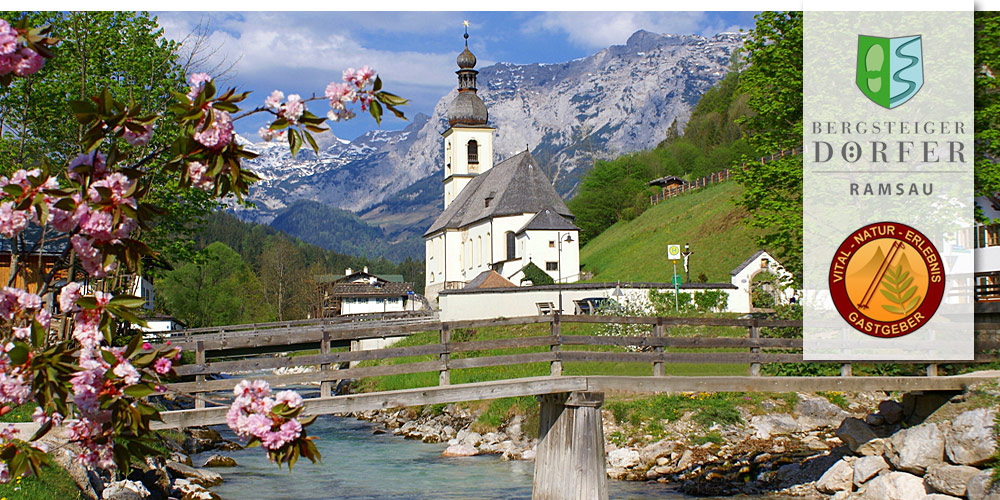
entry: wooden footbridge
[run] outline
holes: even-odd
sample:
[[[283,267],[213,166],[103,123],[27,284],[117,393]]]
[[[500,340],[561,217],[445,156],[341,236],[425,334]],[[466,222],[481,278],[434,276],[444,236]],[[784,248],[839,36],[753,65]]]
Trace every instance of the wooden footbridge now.
[[[586,498],[607,499],[600,411],[605,392],[657,393],[670,392],[960,391],[972,384],[998,378],[1000,372],[976,372],[954,376],[938,376],[936,360],[910,361],[899,363],[927,365],[921,376],[852,376],[852,364],[840,363],[840,376],[819,377],[761,376],[762,363],[802,363],[802,339],[770,336],[774,329],[801,329],[800,321],[715,318],[669,318],[553,315],[442,323],[433,318],[399,320],[387,318],[357,323],[318,322],[216,332],[192,332],[174,338],[174,343],[196,351],[197,363],[177,367],[177,373],[197,379],[168,385],[168,392],[195,395],[232,390],[241,378],[265,379],[272,387],[320,383],[320,396],[304,400],[306,416],[519,396],[538,396],[541,403],[539,442],[536,456],[533,499]],[[429,372],[438,373],[438,386],[335,396],[331,394],[332,384],[340,380]],[[451,384],[451,372],[485,367],[548,363],[545,376]],[[225,423],[226,405],[164,412],[161,427],[190,427]],[[334,351],[332,345],[359,345],[366,340],[405,336],[435,330],[438,343],[366,350]],[[747,371],[745,376],[667,376],[665,367],[675,364],[745,364]],[[650,367],[649,376],[623,376],[604,373],[564,375],[564,364],[577,372],[584,366],[577,362],[609,362],[617,366],[639,362]],[[538,335],[480,340],[452,340],[470,337],[469,329],[513,326],[544,324]],[[1000,325],[981,325],[976,338],[976,363],[998,361]],[[283,349],[287,351],[318,345],[319,354],[208,361],[229,356],[234,351]],[[206,380],[206,376],[305,366],[317,367],[311,372]],[[746,331],[745,336],[691,336],[692,327],[728,327],[730,331]],[[608,325],[628,328],[631,333],[624,336],[601,334]],[[360,363],[395,359],[396,364]]]

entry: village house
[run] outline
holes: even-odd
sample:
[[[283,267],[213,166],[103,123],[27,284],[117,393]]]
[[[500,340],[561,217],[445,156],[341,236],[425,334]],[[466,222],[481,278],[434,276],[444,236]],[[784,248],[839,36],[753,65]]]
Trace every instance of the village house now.
[[[558,282],[569,283],[579,281],[579,230],[572,222],[573,216],[538,163],[527,150],[494,165],[493,128],[488,125],[488,110],[476,92],[476,57],[466,48],[457,58],[459,90],[448,111],[449,127],[444,133],[444,210],[425,233],[425,295],[432,303],[442,290],[463,288],[476,277],[493,270],[514,284],[521,284],[524,268],[531,262]]]
[[[412,283],[403,282],[402,275],[376,275],[368,272],[368,268],[364,267],[362,271],[357,271],[347,268],[343,276],[324,275],[316,277],[317,306],[313,317],[321,318],[357,314],[397,312],[409,311],[421,307],[414,303]]]

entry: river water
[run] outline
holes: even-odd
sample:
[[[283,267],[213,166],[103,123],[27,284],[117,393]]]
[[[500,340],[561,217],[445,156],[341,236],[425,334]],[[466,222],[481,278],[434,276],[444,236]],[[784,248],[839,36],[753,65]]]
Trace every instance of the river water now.
[[[299,461],[291,473],[270,463],[260,447],[228,453],[239,463],[239,467],[213,469],[225,478],[224,484],[211,488],[225,500],[327,500],[398,499],[402,500],[447,499],[530,499],[534,463],[529,461],[505,461],[494,455],[459,458],[441,458],[445,444],[429,444],[389,434],[372,435],[373,424],[348,418],[321,416],[308,428],[323,456],[323,461],[315,465],[304,459]],[[686,497],[657,482],[629,482],[609,480],[610,497],[615,500],[668,499],[678,500]],[[228,439],[236,439],[227,427],[215,427]],[[193,456],[196,465],[207,454]]]

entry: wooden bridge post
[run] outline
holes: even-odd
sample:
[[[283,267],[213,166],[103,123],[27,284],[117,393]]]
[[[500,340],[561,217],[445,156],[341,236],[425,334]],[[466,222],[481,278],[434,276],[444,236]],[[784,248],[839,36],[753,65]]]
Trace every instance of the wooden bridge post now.
[[[560,314],[556,313],[552,317],[550,328],[550,332],[552,344],[550,346],[550,352],[555,353],[556,359],[550,362],[550,376],[562,376],[562,363],[558,353],[561,351],[561,329]]]
[[[442,347],[442,351],[440,354],[440,361],[445,365],[439,372],[439,385],[443,386],[450,385],[450,372],[448,368],[450,357],[448,344],[450,341],[450,331],[448,323],[442,323],[440,334],[440,343]]]
[[[934,377],[938,376],[938,364],[928,364],[926,367],[926,375],[929,377]]]
[[[196,343],[195,363],[201,365],[205,364],[206,360],[204,342],[199,340]],[[195,399],[195,408],[200,409],[205,408],[205,400],[196,396]],[[205,375],[196,375],[196,381],[201,382],[205,381]]]
[[[605,394],[594,392],[574,392],[538,396],[540,403],[539,438],[535,463],[532,500],[608,500],[608,495],[601,410]]]
[[[850,363],[842,363],[841,366],[841,376],[844,377],[848,377],[852,376],[852,364]]]
[[[320,345],[320,353],[325,355],[330,354],[331,349],[330,334],[324,327],[322,339]],[[322,380],[320,386],[320,397],[328,397],[333,395],[333,385],[332,381]],[[331,364],[328,363],[320,365],[320,373],[323,375],[327,375],[323,372],[329,371],[331,367]]]
[[[664,364],[662,360],[662,353],[664,352],[664,348],[661,344],[653,347],[655,352],[661,355],[660,360],[653,363],[653,375],[659,377],[664,376]],[[654,328],[654,337],[661,340],[664,336],[663,317],[657,317],[657,322]]]
[[[759,354],[761,351],[760,347],[751,347],[750,349],[752,361],[750,365],[750,376],[760,376],[761,363],[754,361],[760,358],[754,354]],[[760,339],[760,329],[758,324],[758,320],[754,318],[749,330],[749,337],[752,339]]]

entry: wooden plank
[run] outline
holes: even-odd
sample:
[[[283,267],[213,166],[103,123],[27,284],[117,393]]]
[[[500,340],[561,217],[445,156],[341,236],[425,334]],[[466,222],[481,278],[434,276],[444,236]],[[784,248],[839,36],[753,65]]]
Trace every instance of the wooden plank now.
[[[690,348],[750,348],[754,347],[775,348],[802,348],[802,339],[768,338],[722,337],[672,337],[658,338],[654,336],[650,337],[631,337],[576,335],[567,335],[562,338],[562,345],[624,346],[663,347]]]
[[[655,340],[662,340],[664,336],[664,327],[662,319],[659,319],[654,327],[654,334]],[[663,362],[662,359],[653,362],[653,376],[665,376],[665,370]],[[664,351],[663,346],[657,346],[653,348],[655,353],[661,356]]]
[[[972,384],[995,379],[996,375],[989,377],[921,377],[792,377],[736,377],[716,376],[710,377],[698,376],[638,377],[616,376],[588,376],[588,391],[597,392],[617,391],[642,393],[659,392],[806,392],[829,391],[855,392],[882,391],[943,391],[962,390]]]
[[[393,408],[407,406],[493,399],[577,391],[586,389],[587,381],[585,377],[534,377],[509,380],[474,383],[440,387],[440,386],[404,390],[309,399],[304,400],[304,415],[318,415]],[[226,406],[197,410],[185,410],[161,412],[164,422],[155,422],[151,425],[156,429],[193,427],[225,423]]]
[[[663,353],[649,352],[628,352],[570,351],[562,351],[560,355],[564,361],[593,362],[653,362],[660,360],[667,363],[722,364],[747,364],[755,362],[764,363],[789,362],[801,361],[801,354],[781,354],[765,353],[753,354],[745,352],[725,352],[689,353],[667,352]]]
[[[749,328],[749,338],[755,340],[759,340],[761,333],[758,321],[755,317]],[[753,362],[750,367],[750,376],[760,376],[761,364],[758,362]],[[750,347],[750,354],[759,354],[761,351],[759,347]]]
[[[440,338],[441,351],[438,358],[443,366],[439,372],[439,386],[446,386],[450,384],[450,374],[448,365],[450,360],[449,348],[450,334],[449,325],[446,323],[441,323]]]
[[[550,354],[554,357],[550,362],[550,376],[561,376],[563,369],[562,362],[559,353],[561,349],[562,340],[561,335],[561,322],[562,310],[553,317],[550,327]]]
[[[431,344],[398,348],[393,347],[380,349],[361,351],[337,352],[326,354],[297,356],[293,357],[285,356],[277,357],[257,358],[235,361],[226,361],[210,363],[178,366],[174,369],[180,376],[200,374],[228,373],[298,366],[309,366],[332,363],[355,362],[396,358],[425,355],[438,355],[442,349],[441,344]]]
[[[273,387],[291,385],[379,376],[418,373],[441,370],[444,366],[440,361],[423,362],[367,367],[360,367],[321,373],[317,372],[261,377],[253,377],[267,382]],[[180,382],[166,385],[170,390],[191,393],[210,392],[231,390],[240,382],[241,378],[233,378],[198,382]]]
[[[523,348],[545,346],[551,346],[553,341],[551,336],[537,336],[535,337],[517,337],[504,339],[473,341],[454,343],[449,344],[449,349],[451,353],[460,352],[484,351],[500,349]]]
[[[532,324],[547,323],[551,321],[551,316],[526,316],[522,317],[500,318],[481,320],[469,320],[449,322],[451,329],[468,328],[484,328],[500,326],[510,326]]]
[[[542,352],[538,353],[531,353],[482,357],[455,359],[451,359],[448,366],[453,369],[474,368],[492,366],[496,366],[542,362],[551,362],[557,359],[557,354],[549,352]]]

